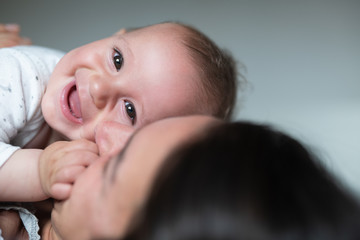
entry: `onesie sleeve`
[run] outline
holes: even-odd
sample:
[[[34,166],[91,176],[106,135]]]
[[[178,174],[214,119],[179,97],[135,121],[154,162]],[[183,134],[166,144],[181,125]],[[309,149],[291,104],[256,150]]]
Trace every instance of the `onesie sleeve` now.
[[[63,54],[45,48],[33,46],[29,47],[25,47],[6,48],[0,49],[0,168],[12,154],[28,141],[36,135],[37,131],[36,126],[42,125],[43,121],[41,111],[41,100],[46,87],[47,82],[54,67]]]
[[[5,162],[19,147],[10,145],[11,139],[16,136],[17,132],[25,123],[24,97],[22,93],[21,78],[21,70],[19,62],[8,49],[1,49],[0,52],[0,118],[0,166],[2,166]]]

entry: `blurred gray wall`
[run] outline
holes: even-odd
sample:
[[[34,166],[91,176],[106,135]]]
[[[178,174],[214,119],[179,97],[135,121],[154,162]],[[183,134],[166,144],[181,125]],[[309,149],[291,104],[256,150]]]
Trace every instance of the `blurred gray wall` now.
[[[200,29],[222,47],[226,48],[232,52],[237,60],[241,61],[247,68],[245,75],[251,86],[239,93],[241,102],[236,119],[244,119],[275,124],[313,147],[324,160],[325,164],[341,178],[344,183],[360,194],[360,4],[359,0],[327,0],[281,1],[277,0],[201,1],[135,1],[98,0],[54,1],[31,1],[1,0],[0,13],[0,22],[15,22],[21,24],[23,35],[30,37],[34,44],[51,47],[67,51],[78,46],[107,36],[124,27],[137,27],[168,20],[176,20],[191,24]]]

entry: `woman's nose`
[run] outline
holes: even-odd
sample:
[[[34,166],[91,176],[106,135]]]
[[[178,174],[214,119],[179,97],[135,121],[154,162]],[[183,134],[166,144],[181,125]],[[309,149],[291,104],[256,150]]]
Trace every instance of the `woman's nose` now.
[[[98,109],[103,109],[112,98],[114,90],[114,85],[110,79],[108,79],[98,76],[94,77],[90,80],[90,94],[95,105]]]

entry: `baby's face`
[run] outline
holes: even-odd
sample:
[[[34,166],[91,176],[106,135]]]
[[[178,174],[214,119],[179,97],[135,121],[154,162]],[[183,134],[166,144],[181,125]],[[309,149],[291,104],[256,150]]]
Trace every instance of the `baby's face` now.
[[[187,50],[182,44],[180,39],[182,28],[172,24],[160,24],[126,33],[112,36],[108,38],[91,43],[73,50],[64,56],[57,65],[49,81],[42,103],[42,110],[46,121],[54,129],[70,139],[86,138],[93,141],[97,124],[103,121],[114,121],[120,124],[120,128],[127,136],[135,129],[147,123],[167,117],[196,113],[201,113],[199,108],[196,104],[196,99],[199,94],[198,85],[201,79],[192,64]]]

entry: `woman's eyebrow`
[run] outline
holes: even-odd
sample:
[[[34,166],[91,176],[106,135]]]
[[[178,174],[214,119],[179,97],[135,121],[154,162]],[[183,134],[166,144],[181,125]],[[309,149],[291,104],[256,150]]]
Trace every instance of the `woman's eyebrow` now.
[[[103,173],[104,179],[107,175],[108,172],[110,175],[110,182],[112,183],[114,182],[116,177],[116,173],[119,163],[123,161],[125,155],[127,150],[133,139],[133,138],[137,131],[135,131],[129,138],[126,143],[122,150],[118,153],[115,159],[112,159],[107,162],[104,166],[103,171]],[[108,169],[108,167],[109,169],[110,165],[112,165],[112,168],[110,174]],[[111,164],[114,160],[116,162],[112,164]]]

